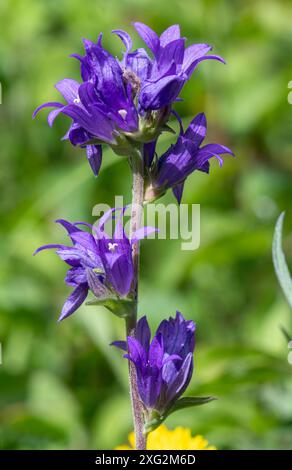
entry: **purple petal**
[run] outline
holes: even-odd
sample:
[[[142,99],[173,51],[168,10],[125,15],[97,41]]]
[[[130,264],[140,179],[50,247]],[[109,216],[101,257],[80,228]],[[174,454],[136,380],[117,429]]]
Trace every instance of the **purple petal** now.
[[[206,44],[194,44],[186,48],[184,55],[183,65],[182,67],[184,72],[188,74],[189,76],[189,70],[191,69],[194,62],[209,52],[212,48],[210,45]]]
[[[180,38],[180,26],[176,24],[177,25],[173,25],[168,28],[161,34],[160,39],[160,44],[163,48],[164,47],[169,43],[175,40]]]
[[[127,345],[126,341],[115,341],[110,344],[112,346],[118,347],[117,348],[122,350],[126,352],[127,352]]]
[[[87,157],[90,165],[93,172],[95,176],[98,176],[102,161],[102,149],[101,145],[88,145],[87,147],[86,145]]]
[[[74,104],[79,98],[78,90],[80,86],[80,84],[76,81],[75,80],[66,78],[58,82],[55,86],[55,87],[62,95],[69,105],[70,104]]]
[[[150,343],[151,336],[151,332],[149,326],[146,316],[142,316],[137,323],[135,334],[136,339],[138,340],[146,352],[148,352]]]
[[[171,110],[171,112],[176,118],[179,124],[180,130],[180,135],[182,135],[184,133],[182,121],[179,115],[175,110]]]
[[[139,48],[139,49],[127,55],[125,66],[133,72],[142,82],[148,78],[150,74],[152,62],[147,53],[143,48]],[[134,87],[138,89],[140,84],[136,81],[135,77],[130,77],[130,81],[132,79]],[[125,71],[124,74],[125,77]]]
[[[116,223],[115,230],[113,238],[113,241],[121,240],[125,240],[126,239],[128,240],[126,235],[124,229],[124,223],[123,219],[127,206],[123,207],[125,208],[120,209],[120,214],[116,219]],[[128,244],[127,242],[127,246],[128,248]]]
[[[160,231],[157,228],[148,226],[149,227],[142,227],[135,231],[131,239],[131,243],[135,243],[142,239],[146,238],[150,235],[154,233]]]
[[[164,352],[163,343],[163,339],[162,335],[158,333],[154,337],[150,345],[148,358],[150,366],[160,368],[162,368]]]
[[[44,109],[45,108],[52,107],[63,108],[64,106],[65,105],[59,102],[47,102],[37,107],[33,113],[32,118],[34,119],[40,110]]]
[[[63,226],[69,235],[70,237],[72,233],[79,232],[81,231],[76,225],[69,222],[64,219],[57,219],[55,222]],[[71,236],[71,240],[73,241],[74,244],[74,241]]]
[[[182,359],[179,355],[175,354],[171,354],[173,355],[165,356],[164,356],[162,364],[164,366],[170,362],[179,361],[183,360]]]
[[[71,237],[73,241],[81,246],[85,249],[92,252],[92,253],[96,253],[97,251],[97,247],[96,242],[92,234],[80,230],[75,232],[71,234]]]
[[[102,42],[103,34],[102,32],[100,33],[99,34],[97,42],[97,45],[100,47],[102,47]]]
[[[88,292],[88,288],[86,284],[81,284],[71,293],[65,302],[60,316],[58,320],[59,322],[66,318],[75,312],[80,306],[83,303],[87,296]]]
[[[204,113],[200,113],[192,120],[186,131],[184,135],[186,137],[185,138],[189,139],[194,143],[197,148],[200,146],[206,135],[207,128],[207,124],[206,117]]]
[[[156,145],[157,141],[155,141],[148,143],[144,144],[143,149],[143,158],[147,168],[150,168],[152,164],[155,154]]]
[[[49,126],[52,127],[55,119],[62,111],[64,107],[65,106],[61,106],[63,107],[55,110],[53,110],[48,114],[48,118],[47,118]]]
[[[87,282],[86,273],[85,269],[83,267],[77,266],[79,267],[73,267],[70,269],[68,271],[65,278],[65,282],[69,285],[76,287],[77,285],[84,284]]]
[[[85,261],[86,264],[87,260],[87,259],[82,252],[74,247],[66,247],[59,249],[55,252],[59,257],[69,265],[73,267],[80,267],[81,262]]]
[[[185,181],[182,182],[178,184],[174,187],[172,189],[174,195],[177,200],[178,204],[182,203],[181,202],[183,192]]]
[[[153,52],[154,56],[158,53],[160,45],[159,37],[158,36],[151,28],[144,24],[140,22],[134,22],[133,25],[141,38],[145,43],[149,49]]]
[[[182,64],[184,56],[184,49],[185,39],[178,39],[167,44],[164,48],[160,49],[159,56],[159,60],[158,67],[161,74],[167,71],[171,62],[173,62],[177,65]]]
[[[204,166],[209,159],[213,157],[217,158],[221,167],[223,164],[223,159],[219,156],[222,154],[229,154],[233,156],[234,156],[234,154],[229,148],[219,144],[208,144],[199,149],[197,153],[196,158],[196,165],[198,169],[204,168]]]
[[[49,244],[41,246],[34,251],[33,255],[35,255],[40,252],[47,249],[63,249],[68,248],[67,246],[59,244]]]
[[[191,379],[193,370],[193,354],[189,353],[186,357],[183,363],[180,368],[178,373],[171,384],[169,384],[167,391],[167,400],[169,403],[183,394],[187,387]]]
[[[86,269],[87,281],[90,289],[93,293],[96,298],[105,298],[109,297],[110,293],[108,288],[104,285],[103,278],[100,274],[96,274],[92,269],[88,268]]]
[[[143,109],[151,109],[155,110],[167,105],[174,101],[180,92],[185,80],[183,77],[176,75],[170,75],[162,78],[156,82],[146,81],[143,86],[140,94],[139,101]]]
[[[149,408],[155,408],[157,400],[161,392],[162,386],[162,369],[154,367],[149,374],[137,373],[138,377],[138,388],[140,396],[144,404]]]
[[[143,363],[145,363],[147,358],[146,353],[139,341],[129,336],[127,338],[127,348],[129,352],[128,356],[126,357],[129,358],[136,366],[137,367],[142,367]]]
[[[113,143],[114,140],[112,134],[113,126],[107,118],[99,111],[95,108],[91,107],[91,111],[90,114],[84,110],[80,106],[74,105],[65,106],[62,112],[72,118],[74,122],[78,124],[86,130],[102,140],[109,143]]]
[[[132,48],[133,45],[131,37],[128,33],[122,30],[112,30],[112,33],[117,34],[122,41],[126,48],[126,54],[130,52]]]
[[[114,288],[121,296],[125,296],[129,293],[133,279],[133,265],[132,260],[128,254],[123,254],[118,256],[112,266],[110,270],[107,271],[107,276]]]
[[[191,320],[187,321],[178,311],[175,318],[169,318],[169,320],[163,320],[159,326],[157,330],[157,334],[162,334],[164,341],[164,350],[168,355],[177,354],[184,359],[188,353],[193,352],[194,348],[195,332],[195,323]]]
[[[86,58],[87,57],[83,57],[78,54],[72,54],[69,56],[76,59],[80,62],[81,72],[81,76],[83,81],[85,81],[89,80],[90,76],[90,72]]]
[[[88,132],[86,132],[83,128],[78,125],[73,123],[70,128],[68,134],[71,144],[75,146],[79,145],[83,145],[90,140],[90,136]]]
[[[212,60],[216,60],[224,64],[226,63],[224,59],[221,57],[217,55],[206,55],[194,61],[190,67],[189,68],[187,72],[188,78],[192,74],[194,70],[200,62],[211,59]]]

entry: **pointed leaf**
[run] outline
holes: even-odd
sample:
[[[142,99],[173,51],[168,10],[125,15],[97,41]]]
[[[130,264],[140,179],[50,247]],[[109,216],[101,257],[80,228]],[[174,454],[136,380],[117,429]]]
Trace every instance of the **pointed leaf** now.
[[[208,396],[204,397],[184,397],[176,401],[175,403],[170,409],[167,413],[167,415],[169,415],[174,412],[181,409],[195,406],[199,406],[210,402],[216,400],[216,398],[211,396]]]
[[[285,214],[286,213],[282,212],[277,220],[274,233],[273,246],[272,250],[274,267],[279,282],[284,294],[291,308],[292,308],[292,281],[285,257],[285,255],[282,249],[282,239],[283,223]]]
[[[101,298],[95,299],[91,301],[86,302],[87,307],[88,306],[92,306],[97,305],[103,306],[116,315],[121,318],[126,318],[131,316],[133,311],[133,301],[128,299],[120,299],[113,297],[108,297],[106,298]]]

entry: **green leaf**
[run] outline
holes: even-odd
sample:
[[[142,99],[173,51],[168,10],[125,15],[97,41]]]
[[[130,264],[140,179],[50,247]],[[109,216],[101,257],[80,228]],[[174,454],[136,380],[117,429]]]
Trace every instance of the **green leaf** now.
[[[134,304],[132,300],[127,299],[109,298],[99,298],[91,301],[86,302],[87,307],[88,306],[103,306],[116,315],[121,318],[126,318],[132,315],[133,309]]]
[[[282,248],[282,239],[283,225],[285,213],[283,211],[279,217],[276,223],[274,234],[273,245],[272,249],[273,261],[275,270],[279,283],[288,302],[292,309],[292,281],[291,277],[286,260],[285,255]],[[289,340],[291,339],[292,335],[288,333],[284,327],[280,327],[285,337]]]
[[[282,249],[282,236],[284,216],[286,213],[282,212],[279,217],[276,224],[274,233],[273,246],[272,250],[274,266],[277,277],[281,287],[290,306],[292,309],[292,281],[290,273],[286,262],[285,255]]]
[[[168,409],[164,415],[159,414],[156,410],[153,410],[151,414],[150,420],[145,424],[144,429],[144,433],[147,434],[155,430],[169,415],[178,410],[186,408],[195,406],[199,406],[210,402],[216,400],[216,398],[211,396],[207,396],[205,397],[184,397],[176,401],[172,407]]]
[[[174,412],[178,410],[190,407],[203,405],[208,403],[217,399],[217,398],[211,396],[208,396],[204,397],[184,397],[178,400],[168,412],[167,415],[169,415]]]
[[[292,337],[292,335],[290,335],[290,334],[286,329],[286,328],[281,325],[280,324],[280,329],[287,341],[290,342]]]
[[[175,130],[170,127],[170,126],[166,124],[162,127],[162,131],[170,133],[175,135],[176,134]]]

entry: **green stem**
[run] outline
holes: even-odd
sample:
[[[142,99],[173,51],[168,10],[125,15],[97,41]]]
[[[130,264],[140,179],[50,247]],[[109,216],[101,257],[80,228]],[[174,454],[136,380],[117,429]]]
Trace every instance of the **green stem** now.
[[[140,151],[137,151],[131,158],[131,165],[133,174],[132,197],[132,208],[130,228],[130,240],[134,232],[141,227],[142,216],[143,212],[144,186],[144,168],[142,155]],[[129,361],[129,375],[130,391],[134,424],[135,440],[137,450],[146,450],[146,437],[143,432],[144,428],[144,412],[143,405],[140,399],[138,390],[136,369],[132,361]],[[137,321],[138,293],[139,264],[140,254],[140,247],[138,242],[134,244],[133,243],[132,252],[134,271],[132,289],[132,293],[134,301],[134,305],[131,317],[127,318],[126,323],[126,335],[133,337],[135,336],[135,329]]]

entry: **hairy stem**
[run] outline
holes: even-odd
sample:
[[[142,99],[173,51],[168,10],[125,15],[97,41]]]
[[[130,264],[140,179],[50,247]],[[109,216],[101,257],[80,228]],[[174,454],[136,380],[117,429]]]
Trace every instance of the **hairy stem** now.
[[[143,162],[141,152],[137,151],[131,158],[131,165],[133,174],[132,197],[132,207],[130,229],[130,239],[137,229],[141,227],[143,209],[144,187]],[[143,405],[140,400],[137,383],[137,376],[134,364],[129,360],[129,373],[130,391],[132,406],[136,447],[137,450],[146,450],[146,437],[143,432],[144,422]],[[132,250],[134,273],[132,289],[132,293],[134,300],[134,306],[132,314],[133,315],[126,320],[126,335],[134,337],[137,318],[138,294],[139,262],[140,248],[139,243],[134,243]]]

